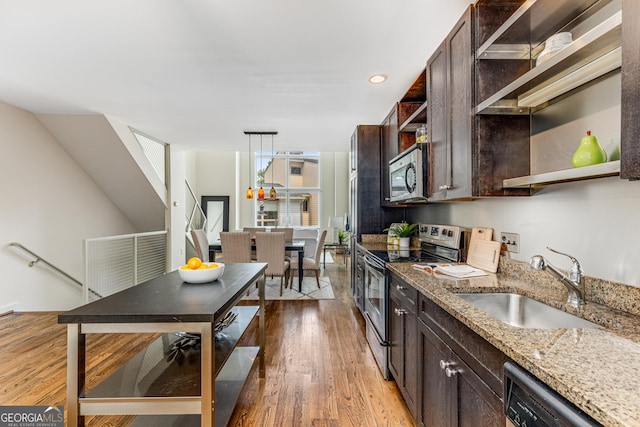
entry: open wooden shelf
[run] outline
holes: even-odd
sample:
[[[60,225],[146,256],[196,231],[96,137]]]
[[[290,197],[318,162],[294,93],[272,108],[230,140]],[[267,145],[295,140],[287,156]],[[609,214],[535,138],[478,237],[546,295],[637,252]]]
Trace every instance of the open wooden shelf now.
[[[477,50],[476,57],[480,59],[494,58],[509,59],[523,59],[529,57],[531,48],[541,44],[551,35],[562,30],[570,21],[572,17],[581,15],[595,4],[599,0],[530,0],[523,3]]]
[[[523,188],[535,186],[540,186],[557,183],[574,181],[604,177],[619,175],[620,171],[620,160],[577,168],[563,170],[515,178],[505,179],[502,184],[506,188]]]
[[[619,11],[558,52],[551,58],[527,72],[479,104],[475,109],[474,114],[492,114],[527,115],[531,112],[529,107],[518,105],[518,97],[549,85],[591,63],[609,53],[614,53],[622,44],[622,12]],[[596,69],[592,74],[594,79],[610,71],[604,68],[599,75]],[[567,92],[559,91],[554,96],[559,96]]]

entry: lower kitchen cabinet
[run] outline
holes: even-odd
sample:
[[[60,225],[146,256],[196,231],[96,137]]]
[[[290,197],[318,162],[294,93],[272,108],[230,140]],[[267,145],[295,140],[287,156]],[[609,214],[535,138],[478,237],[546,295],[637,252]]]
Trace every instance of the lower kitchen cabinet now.
[[[354,238],[351,245],[351,247],[355,249],[352,251],[354,259],[352,261],[352,293],[356,305],[362,314],[364,311],[364,282],[365,270],[364,253],[362,249],[358,248]]]
[[[505,425],[506,419],[503,413],[503,365],[508,359],[504,354],[407,283],[395,273],[391,273],[389,280],[389,315],[390,345],[389,368],[409,409],[418,425],[430,427],[479,426],[493,427]]]
[[[389,280],[390,294],[389,316],[390,346],[389,368],[412,415],[416,418],[418,383],[418,373],[417,342],[416,338],[418,321],[416,312],[417,298],[417,291],[392,273]]]
[[[504,426],[506,421],[503,411],[503,365],[508,359],[505,355],[446,312],[423,295],[419,295],[418,323],[419,387],[419,397],[416,420],[418,425],[430,427],[462,426],[485,427]]]
[[[419,425],[426,426],[443,427],[447,426],[492,427],[505,425],[505,417],[503,413],[502,401],[467,364],[462,361],[450,347],[446,344],[423,322],[419,321],[419,340],[421,352],[421,397],[420,412],[418,417]]]

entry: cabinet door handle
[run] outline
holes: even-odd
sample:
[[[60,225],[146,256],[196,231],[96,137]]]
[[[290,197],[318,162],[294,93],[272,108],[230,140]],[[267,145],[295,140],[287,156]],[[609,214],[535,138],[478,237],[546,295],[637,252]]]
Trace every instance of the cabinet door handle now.
[[[451,190],[452,188],[452,186],[448,185],[443,185],[439,186],[439,188],[440,191],[445,190]]]
[[[458,374],[459,372],[457,369],[447,368],[446,367],[445,372],[446,376],[450,378]]]
[[[394,311],[397,316],[401,316],[406,314],[406,310],[402,309],[394,308]]]
[[[440,368],[444,370],[444,369],[448,369],[449,367],[454,365],[454,363],[452,362],[445,362],[444,360],[440,360],[439,364]]]
[[[400,285],[396,285],[396,289],[399,291],[405,290],[406,289],[405,287]]]

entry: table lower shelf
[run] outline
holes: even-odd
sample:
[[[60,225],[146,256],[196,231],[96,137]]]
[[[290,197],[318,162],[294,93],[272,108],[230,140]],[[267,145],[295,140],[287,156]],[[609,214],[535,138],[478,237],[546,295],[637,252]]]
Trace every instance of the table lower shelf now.
[[[199,340],[189,341],[180,334],[166,333],[155,340],[145,349],[80,398],[80,411],[82,415],[139,414],[132,426],[177,426],[200,425],[201,365]],[[241,347],[237,344],[258,311],[257,306],[235,306],[231,311],[237,315],[232,324],[216,334],[215,345],[216,376],[215,383],[215,414],[216,426],[226,425],[232,413],[243,386],[258,358],[260,348],[256,346]],[[164,415],[146,415],[159,413]]]
[[[227,426],[230,419],[242,389],[257,357],[259,347],[237,347],[215,380],[215,427]],[[137,416],[130,426],[135,427],[200,427],[200,415],[195,414],[187,415],[151,415]]]

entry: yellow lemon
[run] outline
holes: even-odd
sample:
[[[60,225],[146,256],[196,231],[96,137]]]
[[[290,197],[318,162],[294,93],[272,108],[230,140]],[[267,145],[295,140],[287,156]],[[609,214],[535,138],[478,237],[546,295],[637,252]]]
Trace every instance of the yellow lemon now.
[[[195,270],[200,268],[202,264],[202,262],[199,258],[195,257],[193,257],[188,260],[187,265],[189,269]]]

